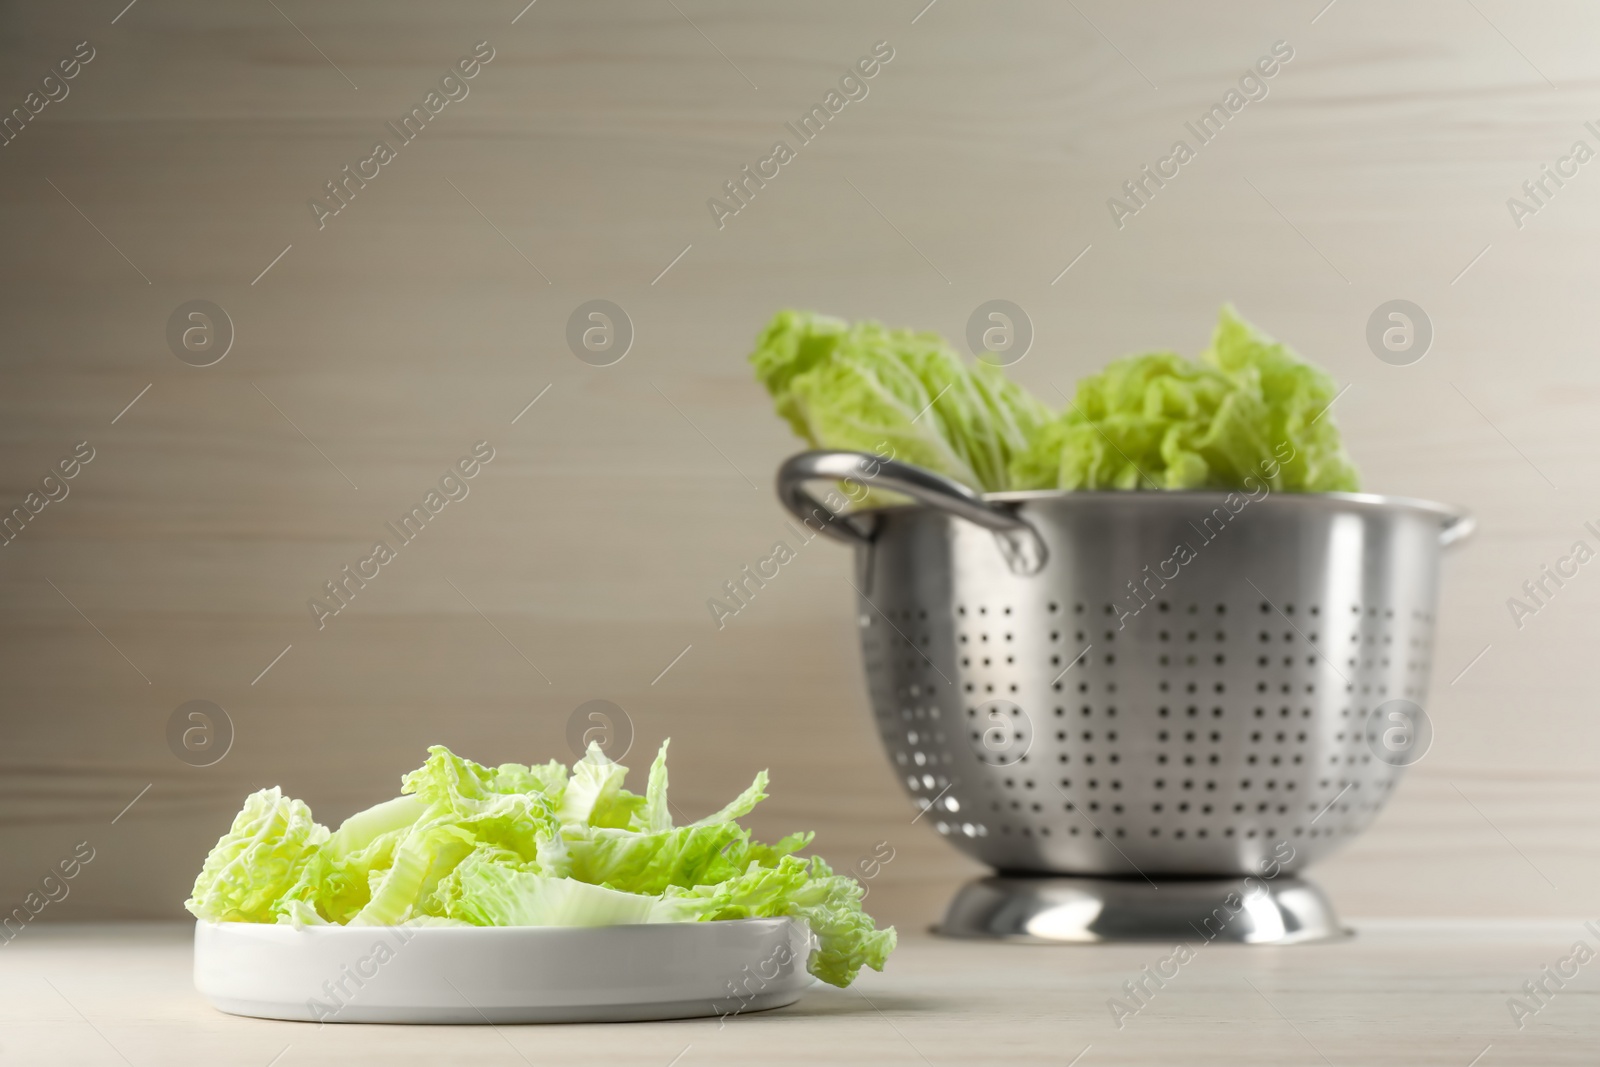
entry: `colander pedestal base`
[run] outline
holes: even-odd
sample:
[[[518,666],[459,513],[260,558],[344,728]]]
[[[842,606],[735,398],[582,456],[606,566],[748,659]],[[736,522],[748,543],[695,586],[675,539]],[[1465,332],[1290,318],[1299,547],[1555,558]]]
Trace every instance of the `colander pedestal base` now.
[[[935,933],[950,937],[1040,943],[1089,943],[1149,941],[1198,945],[1208,942],[1277,945],[1339,940],[1349,936],[1325,895],[1315,884],[1297,877],[1209,879],[1131,879],[1043,876],[990,876],[966,884],[953,900]]]

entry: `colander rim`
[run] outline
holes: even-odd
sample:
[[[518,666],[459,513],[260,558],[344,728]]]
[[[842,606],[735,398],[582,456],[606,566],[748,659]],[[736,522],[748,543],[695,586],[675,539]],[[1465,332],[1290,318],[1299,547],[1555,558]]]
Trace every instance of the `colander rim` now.
[[[1427,499],[1383,494],[1339,492],[1305,493],[1281,492],[1253,501],[1254,508],[1320,508],[1332,511],[1406,512],[1438,522],[1442,547],[1457,545],[1475,532],[1476,520],[1468,509]],[[1136,507],[1177,506],[1220,506],[1229,495],[1240,490],[1016,490],[980,494],[979,499],[1009,512],[1017,505],[1039,504],[1071,500],[1085,506],[1134,503]],[[930,514],[949,514],[936,505],[911,502],[864,509],[863,514],[903,515],[909,517]],[[1023,506],[1019,514],[1025,517],[1029,509]]]
[[[982,493],[980,498],[989,503],[1017,503],[1071,499],[1093,501],[1220,501],[1243,490],[1210,489],[1196,490],[1137,490],[1016,490]],[[1256,504],[1276,499],[1280,506],[1324,506],[1335,504],[1380,508],[1398,508],[1429,513],[1445,520],[1459,520],[1469,516],[1469,511],[1463,507],[1417,497],[1356,492],[1285,492],[1271,493]],[[873,510],[939,510],[919,503],[887,505]]]
[[[1156,501],[1219,501],[1243,490],[1007,490],[1002,493],[982,493],[978,496],[987,504],[1024,504],[1031,501]],[[1417,496],[1394,496],[1384,493],[1274,493],[1257,504],[1270,499],[1297,504],[1356,504],[1363,507],[1401,507],[1453,520],[1469,517],[1469,510],[1439,501],[1428,501]],[[908,504],[884,504],[863,510],[869,515],[884,512],[938,512],[939,507],[911,502]]]

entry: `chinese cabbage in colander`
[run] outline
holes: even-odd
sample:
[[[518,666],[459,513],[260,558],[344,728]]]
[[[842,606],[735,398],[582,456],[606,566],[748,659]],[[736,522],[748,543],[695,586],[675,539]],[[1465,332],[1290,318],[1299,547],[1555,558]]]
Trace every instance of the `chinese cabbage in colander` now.
[[[1167,351],[1125,357],[1078,381],[1074,395],[1060,411],[1053,411],[986,361],[967,365],[935,334],[887,328],[873,322],[851,324],[811,312],[781,311],[760,335],[750,361],[782,417],[814,448],[878,453],[932,471],[983,492],[1053,489],[1240,489],[1262,476],[1272,492],[1357,491],[1359,479],[1327,408],[1337,395],[1332,378],[1223,307],[1210,347],[1195,361]]]
[[[627,771],[594,746],[570,770],[562,764],[482,766],[434,745],[424,766],[403,776],[400,796],[353,815],[334,832],[315,822],[308,806],[272,787],[253,794],[207,858],[185,907],[201,920],[221,922],[370,925],[582,926],[790,917],[805,920],[817,942],[808,967],[819,980],[848,986],[863,965],[880,971],[897,938],[893,927],[879,930],[861,908],[862,886],[850,877],[835,874],[821,858],[794,855],[811,843],[812,833],[794,833],[771,845],[756,842],[737,822],[766,797],[766,771],[720,811],[685,826],[674,826],[667,800],[666,742],[662,744],[642,796],[622,788]]]

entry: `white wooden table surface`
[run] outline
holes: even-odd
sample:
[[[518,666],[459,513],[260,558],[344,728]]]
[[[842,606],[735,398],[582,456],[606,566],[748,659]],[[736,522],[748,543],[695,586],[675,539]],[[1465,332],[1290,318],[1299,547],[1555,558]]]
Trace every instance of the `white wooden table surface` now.
[[[315,1064],[571,1064],[658,1067],[712,1064],[1005,1064],[1092,1067],[1111,1065],[1438,1065],[1442,1067],[1593,1064],[1600,1053],[1600,1013],[1595,1012],[1600,961],[1590,961],[1518,1028],[1506,1003],[1519,986],[1570,954],[1574,941],[1598,942],[1577,919],[1493,922],[1356,921],[1357,937],[1339,944],[1280,948],[1205,945],[1143,1008],[1115,1025],[1108,1003],[1137,972],[1168,954],[1170,946],[1038,947],[953,942],[910,931],[883,975],[869,973],[849,991],[819,985],[794,1007],[729,1019],[612,1025],[464,1027],[299,1024],[231,1017],[211,1009],[194,990],[190,972],[192,927],[174,924],[40,926],[0,950],[0,1064],[304,1067]]]

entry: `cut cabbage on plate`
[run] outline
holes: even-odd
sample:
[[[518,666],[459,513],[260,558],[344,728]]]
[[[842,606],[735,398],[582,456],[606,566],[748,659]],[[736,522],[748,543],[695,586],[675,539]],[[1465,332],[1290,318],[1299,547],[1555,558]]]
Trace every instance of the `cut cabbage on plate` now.
[[[255,792],[207,858],[185,907],[200,920],[305,925],[440,925],[577,927],[791,917],[804,920],[816,939],[808,970],[837,987],[850,984],[863,965],[880,971],[897,938],[893,927],[880,930],[861,909],[862,886],[816,857],[797,857],[813,835],[795,833],[770,846],[753,840],[737,822],[766,797],[766,771],[722,810],[686,826],[674,826],[667,800],[666,743],[662,743],[642,796],[622,788],[627,771],[594,746],[569,770],[560,763],[485,767],[434,745],[424,766],[403,776],[401,795],[350,817],[333,833],[313,821],[310,808],[272,788]]]

